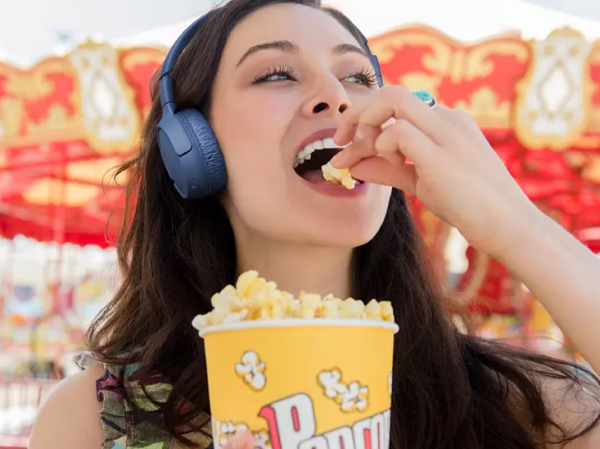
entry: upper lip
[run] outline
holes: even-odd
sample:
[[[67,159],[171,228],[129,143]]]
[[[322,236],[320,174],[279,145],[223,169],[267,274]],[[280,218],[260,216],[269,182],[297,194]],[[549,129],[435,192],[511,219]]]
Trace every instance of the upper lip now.
[[[317,140],[320,140],[331,137],[332,138],[335,134],[337,130],[336,128],[326,128],[328,129],[323,129],[315,132],[306,137],[300,144],[297,148],[294,154],[295,158],[301,150],[305,148],[308,144],[313,142]]]

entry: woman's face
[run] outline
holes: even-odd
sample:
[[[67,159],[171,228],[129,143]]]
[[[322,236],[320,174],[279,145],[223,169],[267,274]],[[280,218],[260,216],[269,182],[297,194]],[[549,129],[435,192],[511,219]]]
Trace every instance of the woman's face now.
[[[364,184],[352,190],[322,180],[320,167],[327,162],[336,151],[319,150],[320,146],[329,147],[343,111],[354,103],[366,100],[377,87],[372,66],[356,40],[339,22],[324,11],[297,4],[275,4],[256,11],[238,24],[228,39],[213,87],[210,121],[224,154],[228,175],[228,185],[223,201],[236,233],[259,234],[267,238],[303,244],[342,247],[356,247],[371,240],[382,224],[388,205],[391,189],[383,186]],[[311,158],[298,165],[299,152],[308,146]]]

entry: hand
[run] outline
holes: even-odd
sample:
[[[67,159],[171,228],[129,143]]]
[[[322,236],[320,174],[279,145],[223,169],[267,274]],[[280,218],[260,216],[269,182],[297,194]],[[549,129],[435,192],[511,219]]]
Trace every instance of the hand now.
[[[254,437],[250,431],[244,431],[237,433],[228,439],[226,444],[223,449],[254,449]]]
[[[377,90],[365,103],[354,105],[344,112],[334,140],[339,145],[351,144],[331,161],[336,168],[350,168],[353,177],[366,182],[390,186],[415,194],[431,211],[458,229],[473,247],[492,255],[500,250],[499,246],[510,244],[511,233],[518,232],[511,223],[519,223],[514,219],[539,212],[522,191],[491,147],[473,119],[464,111],[438,107],[433,109],[402,86],[388,86]]]

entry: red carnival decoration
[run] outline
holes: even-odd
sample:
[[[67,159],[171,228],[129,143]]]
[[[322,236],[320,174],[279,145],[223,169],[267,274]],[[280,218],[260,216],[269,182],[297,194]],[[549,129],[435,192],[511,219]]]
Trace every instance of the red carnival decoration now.
[[[546,39],[528,41],[515,34],[494,37],[472,44],[463,44],[433,29],[421,26],[401,28],[371,39],[372,50],[379,56],[385,82],[431,91],[442,105],[464,109],[472,114],[513,175],[536,204],[594,250],[600,248],[600,42],[588,42],[579,32],[567,28],[554,31]],[[39,240],[108,246],[114,240],[119,220],[108,220],[111,212],[122,210],[123,192],[106,173],[130,157],[150,105],[149,80],[164,58],[165,50],[150,48],[117,49],[109,45],[87,42],[64,57],[51,57],[25,71],[0,63],[0,234],[10,238],[19,232]],[[470,268],[459,283],[465,303],[480,298],[472,308],[500,312],[515,312],[515,301],[508,296],[515,292],[507,272],[494,261],[469,249]],[[434,256],[441,265],[450,227],[434,216],[414,198],[410,202],[416,220]]]

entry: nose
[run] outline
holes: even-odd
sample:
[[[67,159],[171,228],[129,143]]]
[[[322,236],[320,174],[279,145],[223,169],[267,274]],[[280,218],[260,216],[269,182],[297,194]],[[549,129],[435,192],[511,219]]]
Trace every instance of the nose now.
[[[317,115],[328,115],[334,117],[342,113],[352,105],[346,91],[341,82],[334,77],[330,76],[324,78],[320,83],[306,102],[303,108],[303,115],[310,117]]]

